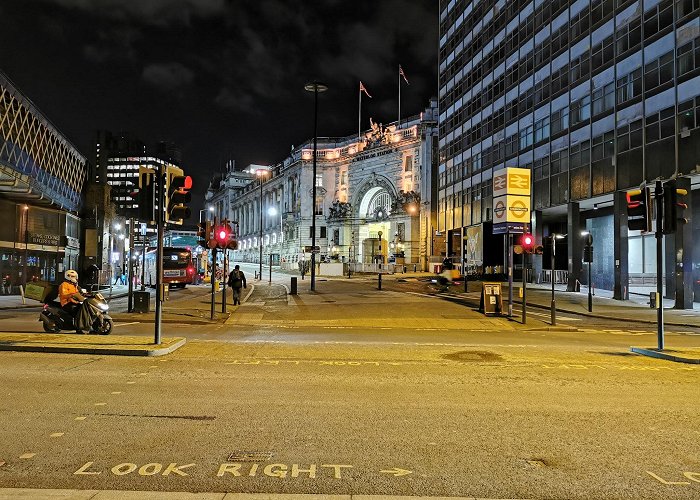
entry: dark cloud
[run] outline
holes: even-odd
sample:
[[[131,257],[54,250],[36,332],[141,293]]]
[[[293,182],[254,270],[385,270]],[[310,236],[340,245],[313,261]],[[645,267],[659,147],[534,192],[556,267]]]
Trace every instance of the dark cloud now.
[[[147,66],[143,69],[142,76],[144,81],[154,86],[164,90],[174,90],[190,84],[194,80],[194,75],[192,71],[180,63],[155,63]]]
[[[117,20],[126,20],[139,23],[158,25],[173,23],[189,24],[192,18],[203,18],[222,13],[226,6],[225,0],[42,0],[47,3],[54,3],[65,8],[85,11],[100,17],[105,17]]]
[[[238,165],[282,161],[292,145],[309,139],[313,131],[313,97],[303,89],[306,82],[319,78],[330,87],[319,99],[319,134],[329,136],[349,136],[357,131],[358,81],[364,81],[374,98],[362,100],[362,124],[368,126],[369,117],[386,124],[397,119],[398,63],[402,64],[411,85],[402,87],[402,117],[416,114],[424,109],[437,87],[438,6],[434,0],[383,0],[379,1],[303,0],[15,0],[10,8],[0,1],[4,29],[0,31],[0,67],[88,157],[95,129],[128,130],[148,144],[165,139],[181,144],[185,166],[196,173],[197,189],[204,190],[209,174],[218,170],[222,153],[235,159]]]

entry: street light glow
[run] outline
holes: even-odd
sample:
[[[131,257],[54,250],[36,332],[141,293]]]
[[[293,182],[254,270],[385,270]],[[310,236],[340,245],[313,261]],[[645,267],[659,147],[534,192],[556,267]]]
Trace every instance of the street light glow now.
[[[273,216],[277,215],[277,208],[273,206],[272,206],[268,208],[268,215]]]

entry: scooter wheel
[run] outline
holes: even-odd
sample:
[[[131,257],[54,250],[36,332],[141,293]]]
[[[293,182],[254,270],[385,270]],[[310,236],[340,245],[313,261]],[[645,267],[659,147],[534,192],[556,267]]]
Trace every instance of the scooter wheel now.
[[[48,333],[56,333],[60,332],[60,329],[57,327],[51,327],[46,323],[42,323],[44,331]]]
[[[112,319],[104,319],[102,323],[102,326],[98,333],[101,335],[109,335],[111,332],[113,327],[113,323]]]

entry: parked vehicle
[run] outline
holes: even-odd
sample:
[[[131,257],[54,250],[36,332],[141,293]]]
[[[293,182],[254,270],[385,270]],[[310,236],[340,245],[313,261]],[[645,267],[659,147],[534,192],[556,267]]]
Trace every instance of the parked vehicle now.
[[[183,288],[188,284],[192,284],[194,280],[195,268],[191,250],[183,248],[167,247],[163,247],[163,257],[162,282],[166,284],[171,288],[179,287]],[[145,284],[152,287],[156,286],[157,276],[157,249],[149,249],[146,254],[145,280]]]
[[[93,333],[103,335],[107,335],[111,333],[113,326],[113,321],[107,312],[109,307],[103,295],[98,292],[93,293],[83,290],[83,295],[84,299],[81,304],[82,308],[88,307],[90,318],[90,329],[86,333]],[[75,326],[76,319],[72,315],[63,309],[58,301],[54,300],[47,300],[44,305],[38,320],[43,322],[44,331],[51,333],[58,333],[63,330],[74,330],[78,333],[85,333]]]

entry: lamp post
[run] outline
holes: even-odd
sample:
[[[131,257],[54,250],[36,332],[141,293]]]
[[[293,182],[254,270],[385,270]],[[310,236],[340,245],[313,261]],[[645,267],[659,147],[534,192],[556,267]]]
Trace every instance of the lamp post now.
[[[313,154],[312,181],[312,227],[311,225],[312,239],[311,268],[311,280],[310,287],[311,291],[315,291],[315,259],[316,237],[316,184],[317,162],[317,135],[318,113],[318,93],[328,90],[326,85],[317,81],[305,84],[305,90],[314,93],[314,131]]]
[[[266,174],[268,170],[258,169],[256,173],[260,180],[260,201],[259,210],[260,214],[259,221],[260,225],[259,232],[259,270],[258,277],[261,281],[262,277],[263,246],[263,178]]]

